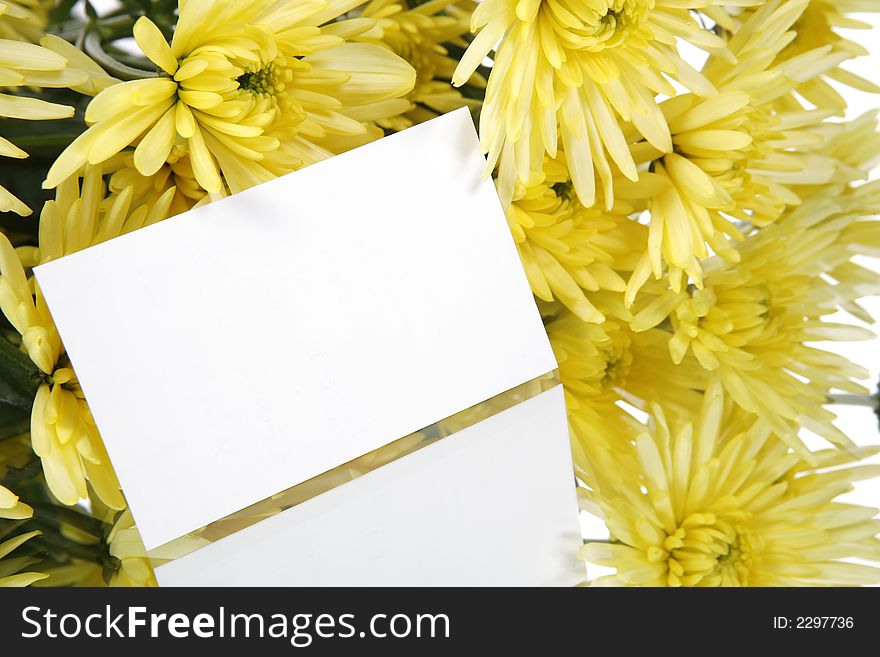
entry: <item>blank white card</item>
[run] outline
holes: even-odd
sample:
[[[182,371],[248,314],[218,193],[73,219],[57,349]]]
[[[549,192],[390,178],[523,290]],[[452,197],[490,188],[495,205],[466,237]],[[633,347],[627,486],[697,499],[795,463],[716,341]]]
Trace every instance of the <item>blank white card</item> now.
[[[146,228],[36,268],[35,273],[59,329],[148,551],[557,367],[492,182],[481,177],[484,164],[468,111],[461,110]],[[533,472],[507,484],[528,488],[532,500],[528,518],[551,518],[540,525],[543,546],[493,565],[488,556],[504,549],[505,535],[492,542],[478,531],[471,549],[475,561],[498,569],[489,581],[559,583],[560,568],[574,577],[577,522],[564,418],[533,427],[527,439],[509,441],[514,461],[546,446],[550,457],[536,460]],[[419,480],[407,475],[408,468],[423,467],[455,435],[367,475],[392,488],[390,495],[412,498],[410,511],[394,507],[399,523],[410,514],[450,513],[441,496],[418,493]],[[474,513],[498,512],[489,525],[524,522],[523,511],[496,504],[497,471],[506,442],[496,437],[497,450],[468,453]],[[525,576],[540,550],[558,555],[541,576]],[[342,506],[359,495],[357,481],[326,494]],[[387,521],[376,545],[406,539]],[[236,535],[197,552],[205,560]],[[443,569],[441,556],[426,560],[425,568]],[[313,570],[331,567],[315,552]],[[382,502],[372,512],[386,520]],[[345,523],[345,512],[327,519]],[[485,484],[473,472],[486,470]],[[283,583],[303,583],[294,575]]]

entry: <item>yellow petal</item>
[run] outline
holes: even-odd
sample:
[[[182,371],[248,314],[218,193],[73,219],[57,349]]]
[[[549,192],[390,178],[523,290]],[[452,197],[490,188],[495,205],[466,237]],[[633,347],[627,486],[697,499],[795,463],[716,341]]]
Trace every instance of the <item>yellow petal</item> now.
[[[6,67],[15,70],[28,70],[37,71],[60,70],[66,66],[67,62],[65,58],[47,48],[19,41],[4,39],[0,39],[0,67]]]
[[[25,97],[0,94],[0,117],[15,118],[29,120],[47,120],[68,118],[74,115],[74,107],[52,103],[37,99]]]
[[[106,119],[114,118],[130,114],[137,110],[137,106],[149,106],[176,95],[177,84],[173,81],[165,78],[157,79],[152,79],[128,81],[108,87],[92,99],[86,110],[85,121],[90,125]]]
[[[351,76],[348,82],[341,86],[336,96],[345,105],[362,105],[402,96],[411,91],[415,83],[415,70],[405,61],[389,50],[371,44],[347,43],[347,44],[308,56],[304,60],[317,69],[346,72]]]
[[[22,202],[4,187],[0,184],[0,212],[14,212],[20,216],[29,216],[32,212],[30,208]]]
[[[7,540],[0,544],[0,559],[5,557],[27,541],[36,536],[41,535],[42,531],[36,530],[15,536],[14,538]]]
[[[208,150],[201,132],[196,125],[195,130],[192,137],[188,141],[191,162],[194,174],[196,179],[203,188],[210,193],[218,193],[222,187],[222,183],[218,172],[217,167],[211,154]]]
[[[94,142],[88,152],[88,161],[92,164],[99,164],[131,144],[146,130],[160,118],[172,106],[173,100],[170,98],[158,104],[142,108],[117,122],[104,122],[91,128],[94,131],[100,131],[100,138]]]
[[[21,588],[29,586],[37,581],[46,579],[50,576],[44,573],[30,572],[26,572],[24,573],[20,573],[6,577],[0,579],[0,587],[7,588]]]
[[[134,157],[134,165],[143,176],[150,176],[156,173],[167,160],[169,154],[174,145],[176,134],[175,121],[176,109],[172,106],[158,121],[143,138],[135,150]]]
[[[191,138],[194,134],[196,130],[195,120],[191,111],[185,103],[177,102],[175,108],[175,125],[178,134],[185,139]]]
[[[133,35],[139,46],[147,57],[170,75],[174,75],[178,67],[178,63],[160,30],[148,17],[142,16],[136,22],[133,28]]]
[[[0,483],[0,509],[10,509],[14,507],[18,504],[19,500],[18,496]]]

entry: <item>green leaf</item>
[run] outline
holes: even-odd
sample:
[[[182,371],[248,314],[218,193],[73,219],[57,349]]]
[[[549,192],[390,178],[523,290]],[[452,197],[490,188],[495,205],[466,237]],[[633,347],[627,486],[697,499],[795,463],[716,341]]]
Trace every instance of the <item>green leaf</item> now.
[[[9,405],[24,409],[31,409],[38,388],[45,380],[45,376],[33,362],[27,354],[22,352],[18,346],[5,337],[0,337],[0,403]]]
[[[80,530],[91,535],[97,539],[102,537],[105,525],[101,520],[72,508],[59,505],[28,500],[36,511],[38,519],[48,526],[58,528],[62,522],[73,526]]]

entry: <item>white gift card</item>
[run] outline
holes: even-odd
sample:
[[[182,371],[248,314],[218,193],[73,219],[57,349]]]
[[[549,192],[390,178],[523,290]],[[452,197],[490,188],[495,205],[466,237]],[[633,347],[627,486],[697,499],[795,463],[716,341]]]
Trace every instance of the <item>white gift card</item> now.
[[[553,375],[556,364],[492,183],[480,176],[484,163],[468,111],[460,110],[288,175],[34,269],[162,584],[574,584],[584,575],[575,559],[578,532],[564,403]]]

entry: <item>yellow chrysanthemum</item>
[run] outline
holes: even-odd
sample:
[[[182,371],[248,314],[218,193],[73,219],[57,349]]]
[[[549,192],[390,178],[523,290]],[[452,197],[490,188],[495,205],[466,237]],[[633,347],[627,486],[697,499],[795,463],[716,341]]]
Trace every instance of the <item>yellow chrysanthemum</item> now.
[[[35,454],[40,457],[46,481],[53,494],[62,504],[71,505],[88,496],[87,480],[99,497],[115,508],[122,508],[125,503],[120,491],[120,487],[90,411],[72,369],[60,366],[52,373],[50,382],[40,386],[35,397],[31,417],[31,440]]]
[[[654,98],[659,93],[671,96],[676,93],[667,76],[702,96],[711,96],[716,92],[710,83],[677,54],[677,38],[713,52],[724,52],[724,40],[700,26],[689,10],[728,3],[722,0],[593,0],[574,2],[567,0],[484,0],[474,12],[471,29],[480,31],[460,62],[452,81],[461,85],[499,41],[481,115],[481,141],[492,168],[499,162],[500,191],[504,201],[511,199],[515,182],[526,183],[532,173],[539,170],[545,154],[556,155],[558,135],[568,155],[574,187],[581,202],[590,207],[595,201],[595,172],[601,181],[608,205],[614,200],[610,159],[630,181],[639,176],[619,121],[628,122],[655,147],[664,153],[673,150],[669,130]]]
[[[880,161],[880,130],[878,130],[878,115],[880,111],[875,109],[866,112],[852,120],[841,122],[825,122],[819,129],[822,135],[823,145],[817,148],[816,152],[831,158],[841,167],[847,167],[853,171],[858,171],[863,177],[867,177]],[[809,193],[820,193],[825,190],[815,189]]]
[[[23,572],[26,568],[40,560],[32,557],[16,557],[6,560],[7,555],[35,536],[40,535],[39,530],[19,535],[7,540],[3,540],[21,525],[20,521],[33,517],[33,509],[20,500],[18,496],[0,483],[0,518],[11,522],[0,523],[0,587],[27,586],[39,580],[45,579],[48,575],[38,572]],[[18,439],[10,438],[3,441],[3,448],[0,452],[0,476],[6,476],[6,466],[17,461],[16,454],[21,451],[18,444],[8,446],[4,443],[18,443]]]
[[[86,163],[97,164],[134,145],[134,165],[143,176],[153,176],[163,167],[176,145],[185,145],[196,181],[209,193],[219,193],[224,186],[233,193],[375,138],[383,134],[374,121],[399,114],[410,106],[403,97],[414,87],[415,71],[387,48],[345,41],[369,29],[373,22],[357,19],[324,24],[360,4],[362,0],[255,1],[240,4],[219,0],[180,2],[179,18],[170,45],[153,23],[143,16],[134,26],[134,36],[142,50],[161,71],[159,77],[119,83],[105,90],[88,105],[85,118],[90,127],[62,153],[51,168],[43,186],[53,188]]]
[[[767,67],[796,34],[791,30],[810,0],[770,0],[750,17],[729,40],[729,50],[739,59],[735,65],[721,58],[711,57],[702,71],[720,92],[707,100],[690,93],[667,100],[660,106],[671,130],[674,152],[665,154],[645,142],[633,148],[638,163],[651,160],[651,170],[669,182],[665,190],[650,201],[650,246],[628,286],[627,303],[632,303],[636,293],[651,273],[658,279],[666,265],[673,287],[678,290],[691,279],[699,287],[702,275],[701,260],[714,253],[734,262],[739,255],[728,239],[742,240],[737,223],[764,226],[777,219],[786,207],[800,204],[802,190],[807,186],[850,181],[866,177],[866,173],[847,166],[822,152],[825,141],[822,122],[831,115],[830,111],[803,108],[792,101],[780,104],[800,83],[834,67],[840,57],[820,47]]]
[[[36,43],[43,35],[43,31],[46,25],[48,4],[43,0],[0,0],[0,39],[9,39]]]
[[[47,307],[38,290],[32,289],[19,256],[4,235],[0,235],[0,295],[0,306],[9,321],[22,337],[22,346],[28,353],[32,361],[46,374],[52,374],[61,352],[60,339],[52,321]]]
[[[650,329],[669,317],[672,336],[669,346],[673,361],[680,362],[689,352],[703,368],[718,377],[731,397],[745,410],[757,414],[807,460],[809,456],[796,436],[801,425],[837,444],[852,445],[848,438],[833,425],[834,414],[823,407],[832,388],[860,394],[868,392],[854,380],[867,378],[867,370],[838,355],[810,345],[815,341],[872,339],[872,332],[852,325],[824,321],[823,317],[842,307],[851,307],[860,297],[880,291],[880,277],[850,262],[854,254],[877,254],[880,241],[874,220],[862,219],[880,211],[880,184],[870,183],[852,190],[828,189],[826,194],[813,197],[785,218],[747,238],[738,248],[741,260],[735,266],[715,258],[707,263],[703,289],[671,290],[656,297],[632,319],[634,330]]]
[[[41,214],[39,247],[21,247],[16,253],[4,236],[0,238],[0,307],[12,325],[22,336],[22,347],[46,376],[46,381],[37,390],[31,417],[31,438],[34,451],[41,459],[48,487],[61,503],[71,505],[88,495],[87,480],[107,506],[120,510],[124,505],[118,482],[80,387],[64,353],[60,338],[36,282],[29,280],[25,269],[62,256],[166,218],[175,192],[172,187],[152,203],[132,207],[133,188],[129,187],[106,200],[101,167],[87,166],[81,186],[78,177],[69,178],[58,188],[55,199],[46,203]]]
[[[89,75],[84,71],[68,66],[68,59],[48,48],[16,40],[0,39],[0,88],[12,93],[0,93],[0,118],[11,118],[29,120],[44,120],[68,118],[74,115],[74,107],[49,102],[17,93],[22,87],[75,87],[89,83]],[[10,192],[0,185],[0,212],[11,211],[23,216],[31,215],[31,210]],[[0,136],[0,157],[25,158],[28,154]]]
[[[679,415],[688,416],[700,403],[699,389],[706,386],[706,373],[689,361],[678,365],[671,361],[668,349],[669,335],[658,329],[637,333],[630,329],[627,322],[612,315],[613,309],[606,302],[611,295],[605,295],[606,303],[600,303],[608,318],[600,325],[585,322],[565,311],[547,323],[547,332],[559,366],[560,378],[565,390],[575,464],[578,470],[586,467],[592,446],[601,445],[612,448],[633,438],[636,422],[619,403],[625,402],[641,410],[647,410],[650,401],[661,401]],[[622,310],[622,301],[618,293],[617,305]]]
[[[116,521],[107,539],[110,555],[118,561],[118,568],[112,575],[109,582],[110,586],[130,587],[153,587],[157,585],[143,542],[135,526],[131,512],[126,508]]]
[[[506,209],[507,219],[533,292],[539,298],[548,302],[557,299],[584,321],[601,322],[605,317],[589,299],[586,293],[601,290],[622,292],[627,285],[619,272],[631,272],[645,248],[647,235],[646,227],[628,218],[643,207],[644,202],[629,191],[640,193],[644,197],[651,193],[647,178],[641,187],[635,187],[624,179],[613,206],[607,213],[596,207],[586,208],[575,196],[565,156],[560,150],[556,159],[546,158],[541,172],[532,175],[529,185],[517,185],[512,202]]]
[[[166,162],[157,172],[150,176],[144,176],[136,168],[133,152],[125,151],[105,162],[102,168],[112,173],[109,178],[108,189],[112,197],[123,192],[130,186],[131,190],[133,207],[144,205],[150,208],[171,189],[175,190],[168,209],[168,215],[173,216],[191,209],[204,200],[211,200],[223,194],[209,195],[196,181],[190,158],[184,145],[175,144],[168,156]]]
[[[649,401],[658,400],[671,407],[690,411],[697,400],[693,391],[699,389],[706,378],[701,372],[692,368],[677,367],[669,359],[668,348],[669,334],[659,330],[634,332],[626,322],[609,316],[601,326],[585,323],[568,313],[563,313],[546,326],[559,366],[561,378],[569,398],[571,411],[585,404],[601,407],[623,400],[640,409],[646,409]]]
[[[49,575],[39,572],[30,572],[23,570],[40,560],[36,558],[27,556],[7,558],[10,554],[31,539],[40,535],[41,531],[30,531],[0,542],[0,588],[13,587],[25,587],[38,581],[46,579]],[[4,538],[8,531],[0,531],[0,539]],[[15,529],[13,524],[9,529]]]
[[[779,53],[778,60],[784,61],[816,48],[828,48],[841,62],[870,54],[865,47],[839,34],[837,29],[864,30],[871,29],[873,25],[851,16],[858,13],[880,11],[880,6],[873,0],[810,0],[806,10],[795,25],[796,37]],[[880,87],[836,64],[829,70],[799,85],[796,92],[815,106],[840,112],[846,109],[847,101],[828,81],[833,81],[868,93],[880,93]],[[719,8],[707,14],[728,32],[737,32],[743,21],[750,16],[749,10],[733,15]]]
[[[468,44],[462,37],[469,32],[469,19],[476,4],[470,0],[433,0],[420,4],[411,3],[406,0],[372,0],[355,14],[376,20],[376,27],[355,40],[387,46],[413,66],[416,72],[415,87],[406,97],[412,105],[400,116],[376,122],[382,127],[397,131],[464,106],[476,107],[480,104],[478,100],[464,97],[461,92],[452,86],[451,79],[458,60],[451,56],[445,44],[466,48]],[[478,73],[474,73],[468,81],[468,85],[483,90],[487,81]]]
[[[91,498],[90,516],[100,524],[89,524],[87,529],[73,526],[62,522],[59,526],[59,532],[65,540],[83,549],[76,551],[76,556],[59,565],[47,563],[41,569],[48,577],[36,583],[37,587],[73,586],[78,587],[131,586],[155,586],[156,582],[142,541],[134,526],[132,514],[128,509],[121,511],[107,507],[99,498]]]
[[[853,557],[880,562],[877,510],[835,501],[856,481],[880,475],[880,466],[854,465],[861,459],[877,453],[878,449],[830,450],[818,453],[812,466],[790,452],[784,442],[776,440],[765,423],[726,403],[718,385],[706,392],[702,411],[690,422],[668,422],[661,408],[654,406],[652,423],[625,449],[593,449],[587,481],[589,507],[600,512],[612,537],[609,543],[587,543],[581,553],[587,561],[616,569],[612,577],[595,583],[658,586],[799,586],[856,585],[880,582],[880,568],[845,562]]]

